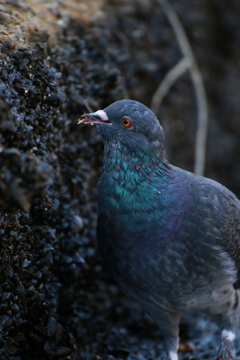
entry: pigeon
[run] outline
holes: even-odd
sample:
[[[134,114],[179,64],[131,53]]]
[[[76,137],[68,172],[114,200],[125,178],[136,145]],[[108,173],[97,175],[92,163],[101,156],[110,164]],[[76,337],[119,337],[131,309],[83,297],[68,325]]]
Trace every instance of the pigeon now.
[[[92,125],[105,139],[102,173],[97,187],[98,199],[97,241],[100,252],[109,273],[122,288],[135,299],[150,316],[156,321],[162,332],[169,360],[178,360],[179,324],[182,315],[187,312],[196,311],[204,311],[211,315],[221,329],[221,340],[216,360],[225,360],[236,359],[233,342],[239,325],[240,307],[239,299],[240,277],[240,202],[234,194],[216,181],[194,174],[169,164],[164,147],[164,131],[158,119],[150,109],[139,102],[131,100],[121,100],[113,103],[104,109],[80,117],[79,123]]]

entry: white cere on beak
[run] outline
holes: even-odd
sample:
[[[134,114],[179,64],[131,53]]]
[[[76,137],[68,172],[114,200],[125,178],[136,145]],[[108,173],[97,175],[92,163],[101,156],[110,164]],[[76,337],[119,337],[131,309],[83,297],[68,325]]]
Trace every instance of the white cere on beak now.
[[[101,119],[105,121],[109,120],[108,119],[108,117],[105,111],[101,110],[99,110],[95,112],[94,111],[93,115],[97,115],[100,116]]]
[[[78,121],[78,125],[79,124],[83,123],[93,126],[97,124],[105,123],[109,125],[111,125],[111,123],[108,119],[108,117],[105,111],[101,110],[95,111],[97,112],[82,115]]]

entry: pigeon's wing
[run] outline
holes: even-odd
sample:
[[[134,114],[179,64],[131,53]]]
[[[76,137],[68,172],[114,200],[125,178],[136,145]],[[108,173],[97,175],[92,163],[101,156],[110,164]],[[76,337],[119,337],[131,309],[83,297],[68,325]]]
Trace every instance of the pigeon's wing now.
[[[199,193],[197,198],[201,198],[202,210],[205,214],[205,218],[208,223],[208,227],[212,228],[217,227],[216,244],[224,250],[235,263],[236,267],[238,270],[238,279],[235,285],[236,288],[240,288],[240,202],[234,194],[222,185],[212,180],[199,177],[198,184]]]
[[[221,231],[223,235],[221,246],[235,262],[236,266],[238,270],[238,279],[235,285],[236,288],[240,288],[240,203],[238,199],[231,194],[233,196],[227,196],[226,199],[227,204],[225,208],[226,210],[226,222],[221,224]]]

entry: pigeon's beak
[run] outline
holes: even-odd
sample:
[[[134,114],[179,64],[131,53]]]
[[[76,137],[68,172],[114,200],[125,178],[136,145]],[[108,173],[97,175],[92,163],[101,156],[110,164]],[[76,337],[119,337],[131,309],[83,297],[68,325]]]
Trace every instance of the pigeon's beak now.
[[[78,124],[83,124],[81,123],[93,125],[98,124],[111,124],[111,122],[108,118],[107,114],[102,110],[95,111],[97,112],[82,115],[78,121]]]

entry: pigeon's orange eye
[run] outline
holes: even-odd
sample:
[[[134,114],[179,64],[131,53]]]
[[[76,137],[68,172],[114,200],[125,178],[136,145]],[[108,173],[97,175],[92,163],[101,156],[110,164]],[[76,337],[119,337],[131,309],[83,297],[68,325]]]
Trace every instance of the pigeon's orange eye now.
[[[126,128],[128,128],[132,126],[132,123],[130,118],[126,116],[124,116],[123,118],[122,116],[121,122],[122,126]]]

